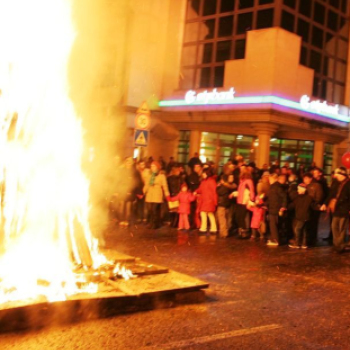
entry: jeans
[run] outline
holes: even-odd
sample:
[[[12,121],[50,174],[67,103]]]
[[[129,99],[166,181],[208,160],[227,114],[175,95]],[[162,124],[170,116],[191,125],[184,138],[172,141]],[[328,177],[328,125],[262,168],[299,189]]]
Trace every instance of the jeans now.
[[[347,217],[339,217],[333,216],[332,223],[333,242],[334,248],[338,251],[343,251],[346,245],[345,240],[346,237],[348,232],[349,224],[349,218]]]
[[[215,220],[215,216],[213,212],[200,212],[201,220],[201,224],[200,231],[205,232],[207,231],[207,220],[209,217],[210,225],[210,232],[216,232],[217,230],[216,222]]]
[[[269,214],[269,218],[270,234],[270,240],[275,242],[279,243],[278,223],[279,218],[278,215],[273,215]]]
[[[228,235],[228,222],[229,208],[222,207],[218,207],[217,210],[217,217],[218,219],[220,236],[223,237],[227,237]]]
[[[295,244],[299,246],[304,245],[302,246],[307,246],[308,242],[308,236],[306,226],[307,226],[306,222],[303,221],[295,220],[294,226]]]

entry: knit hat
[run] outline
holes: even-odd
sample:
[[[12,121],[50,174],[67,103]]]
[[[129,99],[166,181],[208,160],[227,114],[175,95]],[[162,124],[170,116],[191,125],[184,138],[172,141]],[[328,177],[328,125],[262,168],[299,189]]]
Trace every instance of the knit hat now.
[[[307,184],[301,183],[298,185],[298,189],[303,190],[307,191],[306,190],[307,186],[305,185]]]
[[[345,176],[347,176],[347,172],[345,168],[343,167],[339,167],[335,170],[334,174],[339,174]]]

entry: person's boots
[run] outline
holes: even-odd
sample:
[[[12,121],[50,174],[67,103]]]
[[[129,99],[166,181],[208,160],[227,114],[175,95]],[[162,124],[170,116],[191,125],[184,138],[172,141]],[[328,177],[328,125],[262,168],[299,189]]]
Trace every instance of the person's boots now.
[[[240,238],[242,239],[246,239],[249,238],[249,230],[247,229],[241,229],[241,234]]]

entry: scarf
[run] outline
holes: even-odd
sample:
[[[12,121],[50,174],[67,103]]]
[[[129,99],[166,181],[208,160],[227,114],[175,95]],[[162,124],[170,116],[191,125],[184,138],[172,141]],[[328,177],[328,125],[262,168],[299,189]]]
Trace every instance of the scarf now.
[[[151,176],[149,184],[152,186],[154,185],[155,179],[157,175],[157,173],[152,173]]]

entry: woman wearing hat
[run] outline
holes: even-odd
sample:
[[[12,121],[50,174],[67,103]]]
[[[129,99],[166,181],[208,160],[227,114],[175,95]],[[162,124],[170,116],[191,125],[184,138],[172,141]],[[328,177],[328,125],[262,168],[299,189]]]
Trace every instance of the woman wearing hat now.
[[[156,229],[161,227],[160,216],[161,209],[161,205],[166,197],[169,197],[169,193],[166,176],[161,170],[161,167],[159,163],[154,160],[151,164],[151,171],[147,178],[145,182],[144,190],[145,196],[145,202],[148,203],[149,211],[149,224],[148,228]]]

